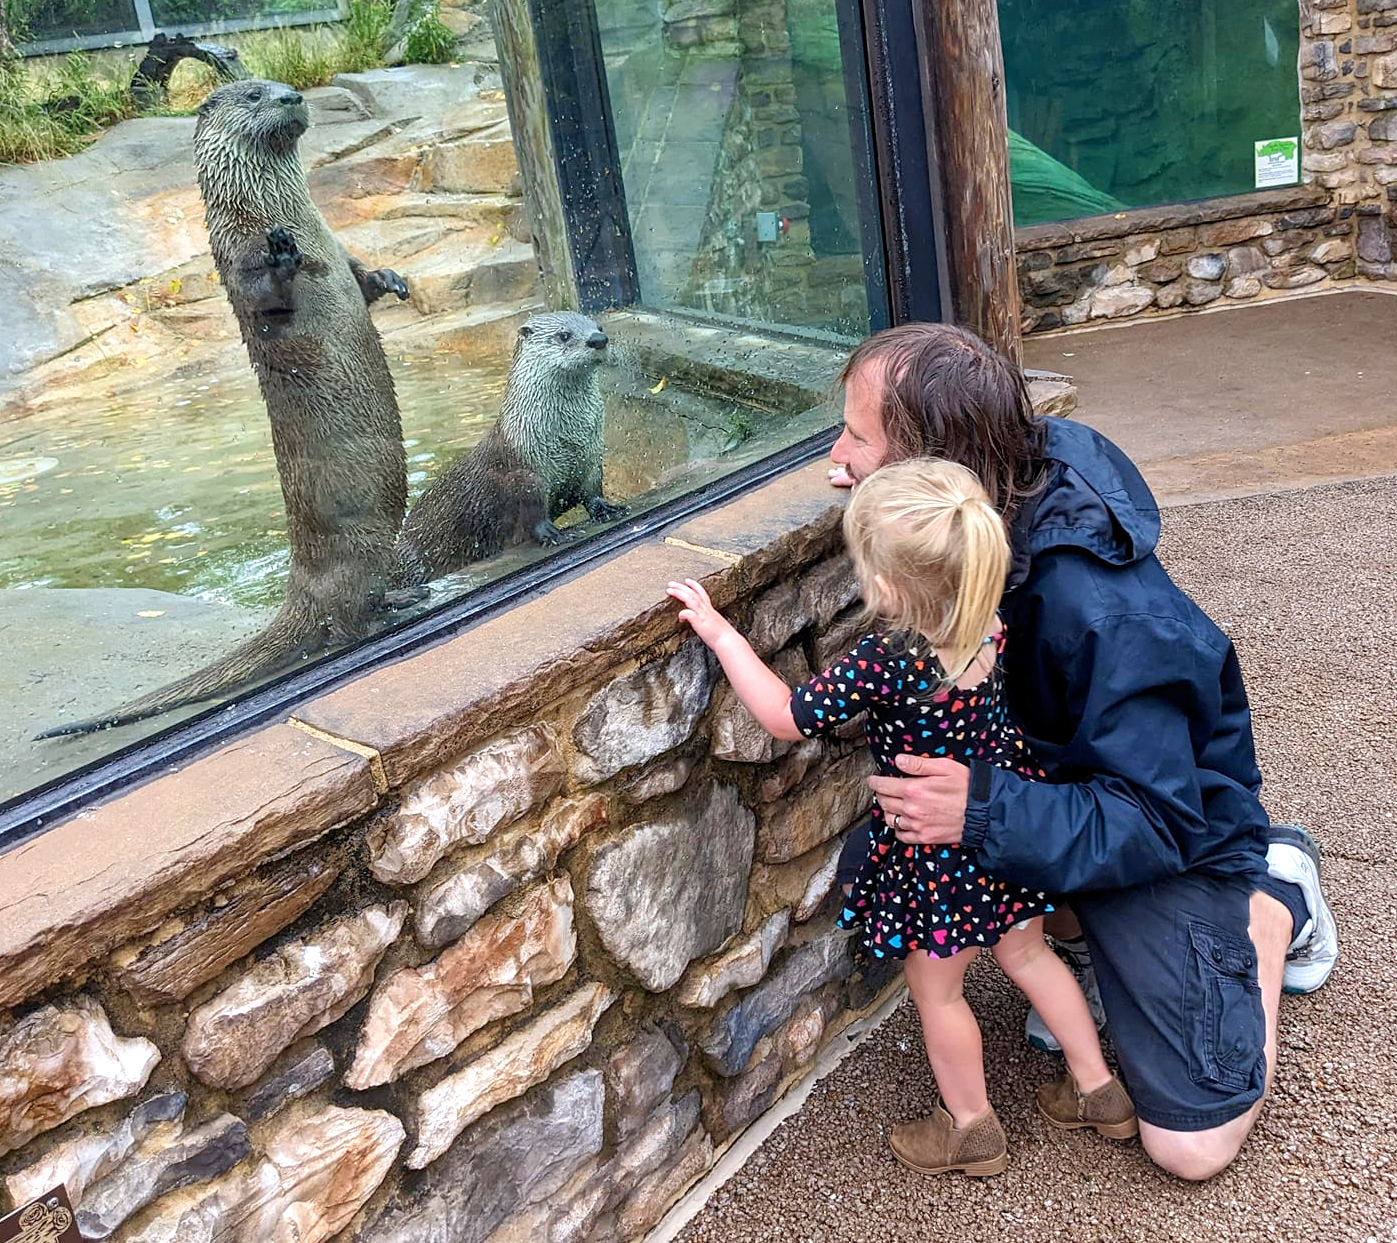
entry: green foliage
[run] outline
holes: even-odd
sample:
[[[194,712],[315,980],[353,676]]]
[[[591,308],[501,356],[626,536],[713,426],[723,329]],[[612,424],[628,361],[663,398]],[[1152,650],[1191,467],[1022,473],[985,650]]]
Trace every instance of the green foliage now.
[[[282,28],[247,39],[240,51],[240,56],[253,77],[285,83],[298,90],[327,85],[337,72],[350,71],[334,42],[320,30],[300,31],[290,28]]]
[[[451,62],[455,54],[455,36],[439,17],[437,3],[426,4],[408,27],[404,43],[404,59],[407,63],[440,64]]]
[[[388,44],[393,7],[382,0],[349,0],[347,17],[339,33],[338,50],[341,72],[360,72],[381,66]]]
[[[740,406],[733,406],[725,415],[721,429],[726,437],[721,452],[726,453],[736,448],[752,436],[755,429],[751,410]]]
[[[0,56],[0,163],[27,162],[64,156],[82,150],[106,127],[136,114],[129,93],[129,74],[120,80],[101,76],[88,55],[74,52],[43,73],[16,56]],[[349,0],[345,22],[332,25],[251,32],[238,38],[239,54],[251,75],[306,89],[327,84],[336,74],[382,67],[393,35],[391,0]],[[436,0],[428,0],[414,9],[402,34],[403,60],[412,63],[446,63],[454,57],[455,38],[439,17]],[[185,61],[175,72],[165,113],[192,112],[218,81],[215,71],[201,64]],[[111,8],[112,0],[25,0],[23,12],[32,16],[41,9],[50,19],[55,8],[62,5],[65,20],[93,20],[92,15]],[[247,0],[175,0],[200,9],[243,4]],[[269,4],[302,8],[311,0],[258,0],[259,12]]]
[[[43,87],[35,87],[18,58],[0,58],[0,163],[29,162],[76,153],[85,147],[103,128],[136,114],[125,84],[99,75],[90,57],[78,52],[65,56]]]

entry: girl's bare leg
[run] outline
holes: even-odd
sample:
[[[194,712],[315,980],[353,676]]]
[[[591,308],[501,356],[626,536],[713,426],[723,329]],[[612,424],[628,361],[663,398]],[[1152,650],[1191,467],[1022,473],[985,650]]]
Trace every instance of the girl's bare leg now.
[[[986,1088],[981,1035],[978,1023],[963,994],[964,974],[976,952],[972,948],[945,958],[935,958],[922,951],[914,951],[904,961],[904,974],[920,1017],[926,1051],[941,1097],[957,1128],[964,1128],[990,1111]]]
[[[1047,946],[1037,919],[1007,932],[992,949],[993,957],[1009,979],[1026,995],[1062,1048],[1069,1069],[1079,1089],[1088,1094],[1111,1080],[1111,1073],[1104,1059],[1096,1026],[1080,988],[1070,970]]]

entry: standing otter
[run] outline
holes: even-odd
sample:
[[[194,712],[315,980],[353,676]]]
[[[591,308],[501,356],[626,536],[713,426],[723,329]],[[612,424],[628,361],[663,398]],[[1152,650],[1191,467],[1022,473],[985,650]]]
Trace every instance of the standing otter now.
[[[391,269],[368,270],[344,250],[311,200],[296,145],[309,126],[308,110],[299,93],[282,84],[252,80],[226,84],[213,91],[199,109],[194,138],[195,159],[213,256],[266,402],[288,523],[291,564],[284,605],[268,627],[213,664],[98,718],[51,729],[39,737],[88,732],[141,719],[177,706],[216,696],[328,647],[355,642],[367,633],[390,588],[395,542],[406,504],[406,464],[394,384],[367,306],[388,291],[406,299],[407,286]]]
[[[421,496],[408,514],[397,546],[402,580],[416,585],[531,539],[546,547],[565,538],[552,520],[580,503],[595,522],[622,517],[628,510],[602,497],[604,407],[596,372],[609,340],[594,321],[570,311],[534,315],[519,330],[499,418],[482,442],[458,459]]]

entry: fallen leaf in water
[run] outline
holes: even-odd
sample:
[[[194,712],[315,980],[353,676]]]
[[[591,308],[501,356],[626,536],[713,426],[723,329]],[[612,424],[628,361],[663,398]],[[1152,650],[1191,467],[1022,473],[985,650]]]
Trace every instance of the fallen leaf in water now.
[[[663,391],[667,384],[667,377],[662,376],[656,385],[647,390],[652,394],[657,395]]]
[[[172,294],[178,295],[182,289],[182,281],[177,277],[170,280],[170,290]]]
[[[165,615],[166,610],[140,610],[136,615],[143,618],[155,618]]]

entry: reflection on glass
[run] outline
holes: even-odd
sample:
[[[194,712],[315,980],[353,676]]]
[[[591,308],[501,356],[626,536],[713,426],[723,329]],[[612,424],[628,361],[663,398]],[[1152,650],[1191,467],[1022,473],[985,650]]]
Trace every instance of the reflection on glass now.
[[[699,4],[675,0],[597,0],[643,302],[651,306],[708,310],[750,319],[857,335],[868,330],[869,315],[862,277],[857,196],[834,0],[721,0]]]
[[[383,342],[405,452],[387,491],[412,511],[431,487],[505,434],[503,411],[520,410],[533,438],[511,431],[511,470],[492,515],[516,498],[530,471],[554,482],[545,522],[500,523],[500,539],[467,546],[459,569],[431,571],[423,593],[401,563],[360,629],[310,644],[280,668],[258,667],[212,700],[235,699],[272,677],[409,622],[556,551],[547,526],[571,543],[616,525],[578,461],[600,453],[603,497],[643,524],[647,511],[831,425],[824,393],[870,313],[862,278],[857,194],[832,0],[730,0],[721,19],[659,18],[645,5],[605,14],[611,112],[624,149],[642,303],[592,312],[593,328],[549,318],[493,38],[475,0],[424,1],[406,30],[391,26],[391,0],[352,0],[346,23],[224,36],[255,75],[290,84],[269,94],[309,122],[289,163],[334,241],[294,274],[275,331],[298,343],[309,411],[328,383],[323,358],[354,372],[366,351],[346,348],[352,316],[311,313],[313,281],[334,279]],[[0,626],[8,654],[0,672],[0,803],[208,709],[207,699],[109,730],[36,741],[37,733],[96,719],[219,662],[267,627],[295,592],[295,492],[315,495],[324,512],[353,511],[368,484],[361,444],[329,443],[276,456],[264,393],[215,261],[193,158],[194,110],[217,83],[204,65],[178,68],[166,106],[138,118],[128,99],[50,147],[6,145],[26,162],[0,165],[0,282],[10,301],[0,332]],[[6,90],[101,80],[120,94],[144,48],[0,63]],[[250,276],[290,252],[269,235],[293,222],[282,198],[254,199],[272,181],[264,168],[250,183]],[[561,412],[579,409],[564,362],[577,357],[604,419],[600,447],[592,451]],[[342,247],[370,272],[389,268],[405,280],[408,297],[378,296],[368,311]],[[194,20],[233,12],[231,0],[165,0]],[[27,116],[52,113],[52,102],[31,95]],[[476,530],[463,502],[449,520]],[[293,224],[307,251],[312,229]]]
[[[132,0],[8,0],[6,11],[8,20],[27,42],[137,30],[139,23]]]
[[[1005,64],[1015,223],[1025,225],[1166,203],[1248,192],[1255,188],[1254,144],[1298,135],[1298,14],[1293,0],[1066,0],[1046,6],[1027,0],[999,0],[999,12]]]
[[[136,38],[142,28],[141,11],[132,0],[12,0],[7,6],[8,19],[25,43],[55,42],[101,35],[121,35],[126,42]],[[288,18],[307,12],[331,13],[338,7],[334,0],[150,0],[149,17],[155,28],[173,32],[201,29],[220,22],[236,22],[271,27]]]

